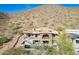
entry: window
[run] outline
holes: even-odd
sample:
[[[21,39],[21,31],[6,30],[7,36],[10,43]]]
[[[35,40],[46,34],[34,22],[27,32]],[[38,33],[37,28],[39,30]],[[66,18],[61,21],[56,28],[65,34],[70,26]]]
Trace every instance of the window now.
[[[79,34],[73,33],[69,33],[71,38],[75,39],[73,38],[79,38]]]
[[[50,42],[48,41],[44,41],[42,42],[48,44]]]
[[[47,34],[45,34],[41,37],[44,39],[49,39],[49,35]]]
[[[25,45],[24,48],[31,48],[30,45]]]
[[[52,34],[53,37],[57,36],[57,34]]]
[[[35,34],[35,37],[39,36],[37,35],[39,34]]]
[[[76,40],[76,43],[79,43],[79,40]]]
[[[47,49],[48,47],[49,41],[43,41],[44,48]]]
[[[34,40],[33,43],[34,44],[40,42],[38,40]]]

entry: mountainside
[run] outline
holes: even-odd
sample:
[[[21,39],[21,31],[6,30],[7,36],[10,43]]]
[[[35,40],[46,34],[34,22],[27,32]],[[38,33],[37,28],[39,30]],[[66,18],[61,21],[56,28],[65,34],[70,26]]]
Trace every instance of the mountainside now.
[[[0,35],[1,35],[5,32],[6,28],[7,30],[8,22],[10,19],[8,15],[4,13],[0,12]]]
[[[14,33],[15,33],[19,31],[29,30],[37,27],[49,27],[53,29],[57,29],[56,30],[61,26],[65,26],[64,25],[68,28],[74,28],[79,29],[79,25],[78,27],[79,23],[79,10],[78,12],[79,8],[78,7],[76,8],[72,8],[56,5],[42,5],[42,6],[34,8],[30,10],[25,11],[18,13],[10,15],[9,14],[10,19],[8,24],[9,28],[12,28],[10,29],[14,31]]]

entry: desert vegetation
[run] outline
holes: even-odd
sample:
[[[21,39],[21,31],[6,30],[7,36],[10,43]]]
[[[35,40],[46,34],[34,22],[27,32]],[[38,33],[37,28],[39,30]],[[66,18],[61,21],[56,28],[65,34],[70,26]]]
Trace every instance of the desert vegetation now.
[[[1,36],[0,39],[0,46],[4,44],[2,43],[5,43],[9,41],[7,38],[8,37]]]
[[[26,55],[33,54],[29,51],[25,50],[22,48],[13,48],[9,50],[2,54],[5,55]]]
[[[10,40],[10,39],[6,32],[7,32],[8,28],[8,24],[7,26],[9,19],[10,19],[8,15],[1,12],[0,13],[0,46],[1,46],[5,43],[9,42]],[[6,33],[6,34],[5,35],[5,33]]]

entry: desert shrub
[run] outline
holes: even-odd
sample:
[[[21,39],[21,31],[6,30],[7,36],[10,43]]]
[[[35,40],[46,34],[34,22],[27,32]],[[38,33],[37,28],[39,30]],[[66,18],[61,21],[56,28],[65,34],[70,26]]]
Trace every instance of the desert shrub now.
[[[25,50],[22,48],[13,48],[11,49],[10,49],[4,52],[3,55],[26,55],[33,54],[29,51]]]
[[[22,28],[21,26],[17,26],[12,29],[15,30]]]
[[[0,45],[4,45],[2,44],[5,43],[8,41],[7,37],[1,36],[0,39]]]
[[[47,25],[48,23],[48,21],[45,21],[44,24]]]
[[[19,32],[22,27],[20,26],[16,26],[12,29],[14,34],[17,34]]]
[[[16,25],[20,25],[22,23],[19,22],[17,23],[16,24]]]
[[[38,26],[32,22],[31,21],[30,25],[29,25],[31,29],[35,29],[39,27]]]
[[[57,50],[53,47],[47,47],[47,49],[45,49],[45,51],[44,55],[57,55],[58,54]]]

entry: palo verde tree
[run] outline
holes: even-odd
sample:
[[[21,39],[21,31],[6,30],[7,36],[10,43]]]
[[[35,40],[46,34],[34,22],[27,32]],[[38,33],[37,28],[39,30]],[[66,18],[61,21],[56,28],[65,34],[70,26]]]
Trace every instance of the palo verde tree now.
[[[75,54],[75,52],[72,40],[70,37],[70,35],[65,32],[65,27],[62,28],[62,26],[60,32],[59,30],[59,34],[55,39],[55,41],[58,47],[58,54],[65,55],[63,54],[67,55],[71,55]]]

